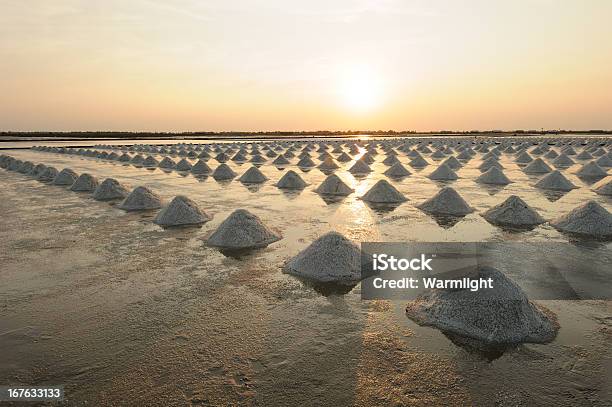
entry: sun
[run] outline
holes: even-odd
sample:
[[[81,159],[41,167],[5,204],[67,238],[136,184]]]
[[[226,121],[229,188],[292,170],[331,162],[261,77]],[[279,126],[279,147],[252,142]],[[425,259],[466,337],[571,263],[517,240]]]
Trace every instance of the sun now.
[[[371,67],[365,66],[353,66],[346,69],[342,70],[339,80],[340,86],[339,92],[343,105],[350,110],[355,112],[362,113],[372,111],[380,106],[382,99],[382,91],[381,78]]]

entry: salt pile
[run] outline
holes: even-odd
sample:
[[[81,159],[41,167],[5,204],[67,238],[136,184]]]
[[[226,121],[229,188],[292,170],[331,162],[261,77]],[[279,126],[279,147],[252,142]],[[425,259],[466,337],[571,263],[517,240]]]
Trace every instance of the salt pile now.
[[[607,172],[601,168],[598,164],[593,161],[583,165],[581,169],[576,172],[576,174],[582,177],[605,177],[607,174]]]
[[[575,208],[568,213],[552,221],[551,225],[560,231],[577,234],[602,238],[608,238],[612,237],[612,215],[604,208],[595,201],[590,201]]]
[[[612,161],[609,157],[608,155],[603,155],[594,162],[601,167],[612,167]]]
[[[159,163],[153,156],[149,155],[142,163],[143,166],[148,167],[156,167],[160,164]]]
[[[302,167],[314,167],[315,165],[315,164],[309,156],[303,156],[305,157],[301,158],[297,165],[297,166]]]
[[[41,181],[42,182],[52,182],[54,179],[58,174],[58,173],[57,169],[51,166],[48,166],[43,172],[38,175],[37,180]]]
[[[607,196],[612,196],[612,180],[610,180],[600,185],[596,186],[594,190],[597,194]]]
[[[516,163],[525,164],[529,163],[533,161],[533,158],[526,152],[524,151],[520,154],[519,154],[515,160]]]
[[[30,172],[34,167],[34,164],[30,161],[25,161],[18,170],[19,173],[26,174]]]
[[[345,152],[344,152],[338,156],[337,161],[342,162],[348,162],[352,160],[351,156],[349,155]]]
[[[496,225],[516,227],[524,227],[535,226],[546,221],[532,208],[519,197],[514,195],[512,195],[502,203],[491,208],[481,215],[489,222]]]
[[[506,185],[511,182],[503,172],[500,168],[493,166],[476,178],[476,182],[480,183],[498,185]]]
[[[187,159],[183,158],[176,164],[175,169],[178,171],[189,171],[192,169],[192,165],[191,164]]]
[[[174,168],[176,164],[175,163],[172,159],[168,157],[165,157],[160,161],[159,166],[160,168],[169,169],[170,169]]]
[[[53,185],[60,185],[64,186],[73,185],[76,180],[77,180],[78,176],[76,172],[69,168],[65,168],[59,172],[57,176],[53,180]]]
[[[122,185],[116,180],[112,178],[107,178],[96,188],[92,196],[96,200],[101,201],[105,201],[117,199],[123,199],[127,196],[129,191]]]
[[[434,214],[458,216],[464,216],[474,211],[460,195],[451,187],[443,187],[436,195],[416,207],[426,212]]]
[[[191,171],[194,174],[207,174],[211,172],[212,171],[210,167],[208,166],[204,160],[201,159],[196,162],[196,164],[192,166]]]
[[[592,155],[587,152],[589,151],[583,150],[583,151],[575,157],[580,160],[585,160],[592,159],[593,157]]]
[[[39,163],[34,166],[28,174],[29,175],[34,177],[35,178],[39,176],[46,168],[46,165]]]
[[[326,170],[331,170],[339,168],[338,166],[330,156],[329,156],[324,159],[324,160],[318,167],[319,169]]]
[[[398,162],[385,171],[384,174],[392,178],[399,178],[408,176],[411,174],[402,164]]]
[[[253,166],[246,171],[239,179],[239,181],[245,184],[257,184],[265,182],[268,179],[257,167]]]
[[[289,170],[276,184],[277,187],[283,189],[301,189],[305,188],[308,184],[295,172],[293,170]]]
[[[360,159],[358,159],[349,170],[352,174],[366,174],[372,171],[371,170],[371,169],[367,163]]]
[[[121,203],[118,207],[126,211],[134,211],[158,209],[161,207],[161,198],[155,193],[148,188],[143,186],[139,186],[134,189]]]
[[[574,164],[574,161],[569,157],[565,154],[561,154],[554,160],[552,162],[553,165],[558,168],[568,167]]]
[[[546,309],[531,302],[521,288],[499,271],[488,267],[481,267],[478,271],[478,277],[486,279],[493,278],[493,288],[474,291],[467,289],[435,289],[427,292],[408,304],[406,311],[408,317],[421,325],[436,327],[450,337],[477,348],[502,347],[516,345],[522,343],[545,343],[553,340],[559,328],[554,315]]]
[[[138,154],[137,153],[130,161],[131,163],[136,165],[140,165],[143,163],[144,159],[142,155]]]
[[[281,239],[281,235],[264,225],[262,221],[255,215],[243,209],[237,209],[229,217],[222,222],[214,233],[207,239],[207,245],[228,250],[241,250],[262,248]]]
[[[397,157],[396,155],[389,155],[384,161],[383,159],[383,164],[388,165],[386,166],[391,166],[399,162],[400,162]]]
[[[349,240],[342,235],[336,232],[329,232],[313,242],[305,249],[288,261],[284,267],[284,272],[290,274],[303,278],[319,282],[327,283],[331,282],[350,285],[355,284],[361,280],[361,258],[359,246]]]
[[[498,162],[496,157],[491,157],[483,162],[479,167],[480,170],[484,172],[488,170],[493,167],[497,167],[498,168],[503,169],[503,166]]]
[[[427,177],[433,180],[455,180],[459,177],[457,175],[450,167],[443,163]]]
[[[323,182],[323,183],[316,188],[315,191],[320,194],[331,195],[346,196],[352,193],[354,190],[347,185],[335,174],[330,174]]]
[[[215,170],[212,175],[214,179],[219,181],[222,180],[229,180],[233,179],[236,175],[236,174],[227,164],[223,163],[222,162]]]
[[[569,191],[573,189],[578,188],[559,171],[555,170],[538,181],[535,185],[538,188],[552,190],[565,191]]]
[[[524,172],[528,174],[538,174],[551,172],[552,169],[540,158],[538,158],[532,162],[523,169]]]
[[[454,156],[451,156],[441,163],[446,165],[450,168],[454,170],[456,170],[460,169],[462,165],[461,164]]]
[[[407,199],[402,193],[398,191],[395,187],[385,180],[380,180],[367,192],[360,198],[366,202],[377,203],[398,203],[406,201]]]
[[[91,192],[95,190],[98,185],[98,181],[97,178],[87,173],[82,173],[77,179],[69,190],[77,192]]]
[[[426,166],[430,164],[423,158],[424,157],[418,156],[414,158],[409,162],[409,165],[415,168],[420,168]]]
[[[16,171],[22,166],[23,162],[22,160],[16,159],[12,159],[7,168],[8,170],[12,171]]]
[[[195,202],[184,196],[177,196],[170,202],[171,203],[160,211],[154,220],[154,223],[164,227],[195,225],[200,225],[212,219],[209,215],[200,210]]]
[[[290,163],[284,156],[280,155],[271,163],[277,166],[286,165]]]

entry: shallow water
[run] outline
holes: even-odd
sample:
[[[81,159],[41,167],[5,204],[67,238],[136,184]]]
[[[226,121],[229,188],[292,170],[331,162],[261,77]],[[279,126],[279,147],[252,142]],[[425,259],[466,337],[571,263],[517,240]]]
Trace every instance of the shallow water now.
[[[397,156],[413,175],[393,183],[409,200],[391,211],[374,210],[358,198],[385,175],[384,154],[380,151],[369,175],[358,179],[346,171],[354,162],[342,163],[336,173],[356,192],[336,203],[328,203],[312,191],[326,176],[316,168],[306,173],[292,165],[280,170],[268,163],[259,168],[270,180],[258,187],[246,187],[236,180],[224,182],[91,158],[25,150],[3,151],[21,159],[93,174],[99,178],[112,177],[131,187],[146,184],[168,201],[176,194],[187,195],[214,218],[200,229],[163,230],[152,223],[153,214],[126,213],[87,194],[73,193],[64,188],[39,183],[24,175],[1,170],[2,204],[0,299],[5,317],[0,322],[0,350],[6,359],[0,365],[0,382],[41,383],[66,383],[69,405],[87,402],[100,404],[198,405],[251,404],[264,405],[373,405],[390,403],[424,405],[515,404],[603,405],[610,400],[604,383],[610,354],[612,315],[609,301],[545,301],[545,305],[557,313],[562,327],[557,339],[550,345],[526,345],[490,363],[457,347],[436,330],[415,325],[405,317],[402,302],[361,301],[359,286],[344,296],[325,297],[280,270],[283,263],[326,231],[336,230],[357,241],[546,241],[569,242],[577,248],[578,261],[610,257],[612,243],[589,244],[566,236],[545,224],[525,233],[508,232],[489,224],[478,214],[516,193],[548,220],[592,199],[612,211],[612,201],[591,191],[591,186],[573,175],[579,164],[562,171],[578,188],[555,200],[532,186],[540,177],[526,176],[506,153],[500,161],[513,184],[495,189],[474,183],[481,160],[475,158],[457,172],[460,180],[440,184],[425,177],[440,163],[425,157],[432,164],[421,170],[410,168],[406,155]],[[283,240],[240,259],[226,257],[201,242],[236,208],[244,208],[258,215],[266,224],[283,232]],[[440,227],[437,221],[414,206],[435,194],[442,185],[451,185],[477,210],[451,226]],[[273,185],[288,168],[297,171],[310,185],[300,193],[284,193]],[[240,175],[252,165],[227,162]]]

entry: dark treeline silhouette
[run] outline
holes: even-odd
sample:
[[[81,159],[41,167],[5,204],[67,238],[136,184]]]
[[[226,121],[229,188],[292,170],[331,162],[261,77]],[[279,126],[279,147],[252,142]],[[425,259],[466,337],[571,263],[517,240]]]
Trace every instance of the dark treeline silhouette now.
[[[612,134],[612,130],[545,130],[515,130],[511,131],[491,130],[451,131],[447,130],[426,132],[418,132],[411,130],[398,131],[394,130],[357,130],[335,131],[320,130],[316,131],[233,131],[217,132],[209,131],[187,132],[146,132],[100,131],[68,132],[47,132],[43,131],[25,132],[10,131],[0,132],[0,137],[22,138],[65,138],[69,139],[80,138],[88,138],[103,139],[107,138],[130,139],[196,138],[270,138],[281,137],[286,138],[297,137],[336,137],[366,135],[387,136],[412,135],[525,135],[532,134],[536,135],[551,134],[586,134],[601,135]]]

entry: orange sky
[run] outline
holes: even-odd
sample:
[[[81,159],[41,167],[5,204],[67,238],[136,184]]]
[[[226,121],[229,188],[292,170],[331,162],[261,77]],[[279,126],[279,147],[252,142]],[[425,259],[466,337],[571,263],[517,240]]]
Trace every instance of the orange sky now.
[[[562,128],[569,129],[612,129],[612,24],[612,0],[417,1],[403,0],[362,1],[216,0],[203,1],[121,0],[91,1],[64,0],[0,1],[0,130],[124,130],[139,131],[377,129],[441,130]]]

